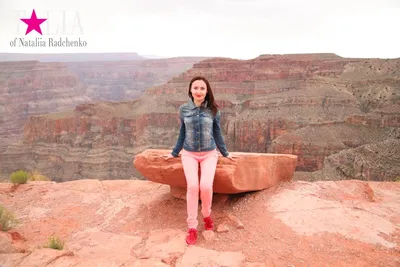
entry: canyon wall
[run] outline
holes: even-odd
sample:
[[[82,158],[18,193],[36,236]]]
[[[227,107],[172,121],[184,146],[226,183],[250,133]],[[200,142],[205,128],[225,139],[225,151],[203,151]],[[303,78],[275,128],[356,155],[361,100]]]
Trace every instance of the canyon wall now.
[[[185,71],[203,58],[186,58],[156,59],[114,61],[70,62],[63,63],[30,61],[12,61],[0,62],[0,154],[6,150],[7,146],[20,140],[24,124],[30,115],[36,115],[61,112],[74,109],[78,104],[91,103],[98,101],[117,101],[132,100],[141,96],[146,88],[152,87],[167,81],[175,75]],[[11,54],[7,59],[12,59]]]
[[[393,148],[390,153],[397,160],[400,150],[398,143],[400,136],[400,59],[364,59],[342,58],[332,54],[307,54],[303,55],[263,55],[251,60],[239,60],[224,58],[207,59],[194,64],[191,69],[172,78],[164,84],[147,89],[141,97],[135,100],[116,103],[99,103],[78,105],[74,110],[62,113],[31,117],[25,125],[23,142],[11,146],[2,156],[2,175],[19,168],[37,169],[56,180],[70,180],[82,178],[115,179],[128,179],[139,176],[131,164],[135,155],[147,148],[172,148],[176,142],[179,126],[177,111],[179,106],[188,100],[187,93],[189,80],[196,75],[204,75],[210,80],[215,96],[222,112],[221,123],[229,151],[295,154],[299,156],[297,172],[322,172],[328,165],[340,174],[335,179],[348,179],[354,177],[367,180],[393,180],[400,175],[397,167],[392,164],[383,164],[386,145],[377,145],[391,143]],[[364,147],[372,146],[376,144],[377,156],[370,155],[363,165],[368,172],[339,171],[340,164],[354,165],[354,160],[347,159],[346,152],[357,153]]]
[[[82,84],[77,76],[68,71],[67,66],[61,63],[43,63],[36,61],[26,61],[24,62],[0,62],[0,153],[6,149],[7,145],[17,141],[22,133],[23,125],[29,116],[72,109],[77,105],[83,103],[90,102],[90,100],[86,95],[86,87]]]

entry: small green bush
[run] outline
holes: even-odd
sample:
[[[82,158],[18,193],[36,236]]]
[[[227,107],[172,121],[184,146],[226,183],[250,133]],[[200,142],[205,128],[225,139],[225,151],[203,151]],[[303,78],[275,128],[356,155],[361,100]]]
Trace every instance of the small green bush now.
[[[395,181],[398,182],[400,182],[400,176],[398,176]]]
[[[12,183],[15,184],[24,184],[28,181],[29,175],[29,173],[25,171],[21,170],[20,170],[12,173],[10,177]]]
[[[12,213],[6,209],[6,208],[1,205],[0,206],[0,230],[3,231],[7,231],[17,224],[18,222]]]
[[[62,241],[59,237],[55,237],[53,236],[48,239],[48,243],[44,246],[47,248],[50,248],[58,250],[62,250],[64,247],[64,241]]]

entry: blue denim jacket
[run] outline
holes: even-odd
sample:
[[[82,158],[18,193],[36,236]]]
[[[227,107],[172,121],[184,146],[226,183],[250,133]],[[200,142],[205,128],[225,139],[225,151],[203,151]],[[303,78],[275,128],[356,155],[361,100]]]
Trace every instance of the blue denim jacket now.
[[[183,149],[193,152],[197,152],[210,151],[217,148],[225,158],[229,155],[221,130],[220,121],[220,111],[218,110],[217,114],[213,116],[212,112],[206,107],[207,103],[204,103],[198,108],[190,98],[188,102],[180,106],[179,110],[180,122],[180,132],[175,146],[171,153],[174,157],[178,157],[179,152]]]

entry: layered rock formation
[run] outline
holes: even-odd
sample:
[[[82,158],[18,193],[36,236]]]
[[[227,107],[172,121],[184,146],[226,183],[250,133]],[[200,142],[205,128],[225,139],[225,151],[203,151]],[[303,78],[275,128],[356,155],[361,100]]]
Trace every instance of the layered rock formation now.
[[[315,180],[323,180],[354,179],[383,181],[388,180],[395,180],[400,181],[400,155],[399,151],[400,143],[400,139],[388,139],[381,142],[374,142],[351,149],[346,149],[337,153],[326,157],[324,164],[320,170],[310,173],[298,172],[294,179]]]
[[[19,220],[19,224],[6,232],[0,232],[0,265],[5,266],[170,266],[180,267],[193,266],[255,267],[260,266],[319,266],[356,267],[360,266],[394,267],[399,266],[400,232],[400,183],[351,181],[295,182],[282,183],[272,188],[239,196],[233,195],[223,204],[214,202],[212,214],[215,224],[215,231],[205,231],[202,222],[198,226],[199,236],[196,246],[186,246],[185,239],[187,228],[186,201],[170,196],[170,187],[147,181],[116,181],[80,180],[62,183],[46,182],[30,182],[15,188],[10,184],[0,184],[0,202]],[[52,235],[65,242],[63,250],[44,248]]]
[[[103,179],[131,178],[136,175],[131,163],[136,154],[148,148],[172,148],[176,141],[179,127],[177,112],[179,105],[187,101],[188,83],[194,75],[204,75],[210,80],[216,99],[222,110],[221,124],[229,151],[294,154],[298,156],[297,171],[311,172],[323,169],[326,158],[342,151],[376,143],[399,139],[400,113],[400,59],[356,59],[342,58],[332,54],[308,54],[302,55],[264,55],[251,60],[238,60],[223,58],[207,59],[195,64],[192,68],[162,85],[150,88],[136,101],[120,103],[100,103],[92,105],[81,105],[71,112],[31,118],[25,125],[24,143],[10,147],[3,157],[2,175],[19,168],[37,169],[56,180],[69,180],[84,177]],[[375,175],[356,176],[363,179],[380,180],[395,180],[399,174],[393,165],[385,165],[388,169],[378,170],[379,166],[364,164],[363,168]],[[400,146],[394,146],[393,154],[400,155]],[[368,164],[379,162],[372,157]],[[339,161],[346,165],[352,161]],[[347,179],[353,177],[350,171]],[[384,155],[382,150],[377,155]]]
[[[76,105],[91,101],[86,95],[86,89],[77,76],[68,71],[66,65],[59,63],[41,63],[37,61],[27,61],[25,62],[0,62],[0,154],[6,149],[7,145],[14,142],[20,138],[23,128],[23,124],[30,115],[47,114],[47,113],[73,109]]]
[[[61,112],[74,109],[77,105],[98,100],[110,101],[134,99],[141,95],[144,89],[165,82],[172,77],[191,67],[193,63],[198,62],[202,58],[173,58],[157,60],[155,59],[131,61],[116,61],[52,63],[42,63],[37,61],[11,62],[0,62],[0,163],[1,161],[1,153],[5,151],[7,146],[20,140],[24,124],[30,115],[35,115]],[[10,55],[8,60],[12,60]]]
[[[189,69],[196,63],[206,58],[196,57],[178,57],[180,58],[154,59],[127,61],[111,61],[89,62],[72,62],[66,63],[69,69],[79,77],[82,82],[87,86],[87,94],[93,101],[120,101],[133,100],[141,96],[146,89],[166,82],[174,76],[179,74]]]
[[[147,146],[136,146],[131,133],[135,133],[141,118],[132,118],[137,102],[83,104],[76,107],[73,111],[37,116],[31,116],[25,125],[23,141],[10,145],[3,155],[3,177],[11,169],[20,168],[37,170],[56,181],[71,180],[87,178],[114,179],[119,176],[128,179],[133,178],[136,174],[141,177],[134,169],[132,163],[133,156]]]

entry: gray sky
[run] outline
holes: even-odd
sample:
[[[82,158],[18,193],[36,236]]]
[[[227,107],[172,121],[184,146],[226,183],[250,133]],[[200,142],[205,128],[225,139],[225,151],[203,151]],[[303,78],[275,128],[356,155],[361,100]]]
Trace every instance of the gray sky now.
[[[400,58],[400,0],[282,0],[276,1],[260,0],[205,0],[201,1],[185,0],[139,0],[115,0],[111,1],[71,0],[0,0],[0,52],[46,53],[51,52],[136,52],[142,55],[155,55],[167,57],[182,56],[217,56],[244,59],[253,58],[263,54],[307,53],[335,53],[343,57]],[[22,37],[30,41],[39,36],[42,40],[66,38],[87,41],[87,46],[82,48],[50,47],[10,47],[10,41]],[[38,18],[48,18],[41,26],[43,36],[34,31],[25,36],[26,24],[18,19],[31,17],[32,9],[35,9]]]

